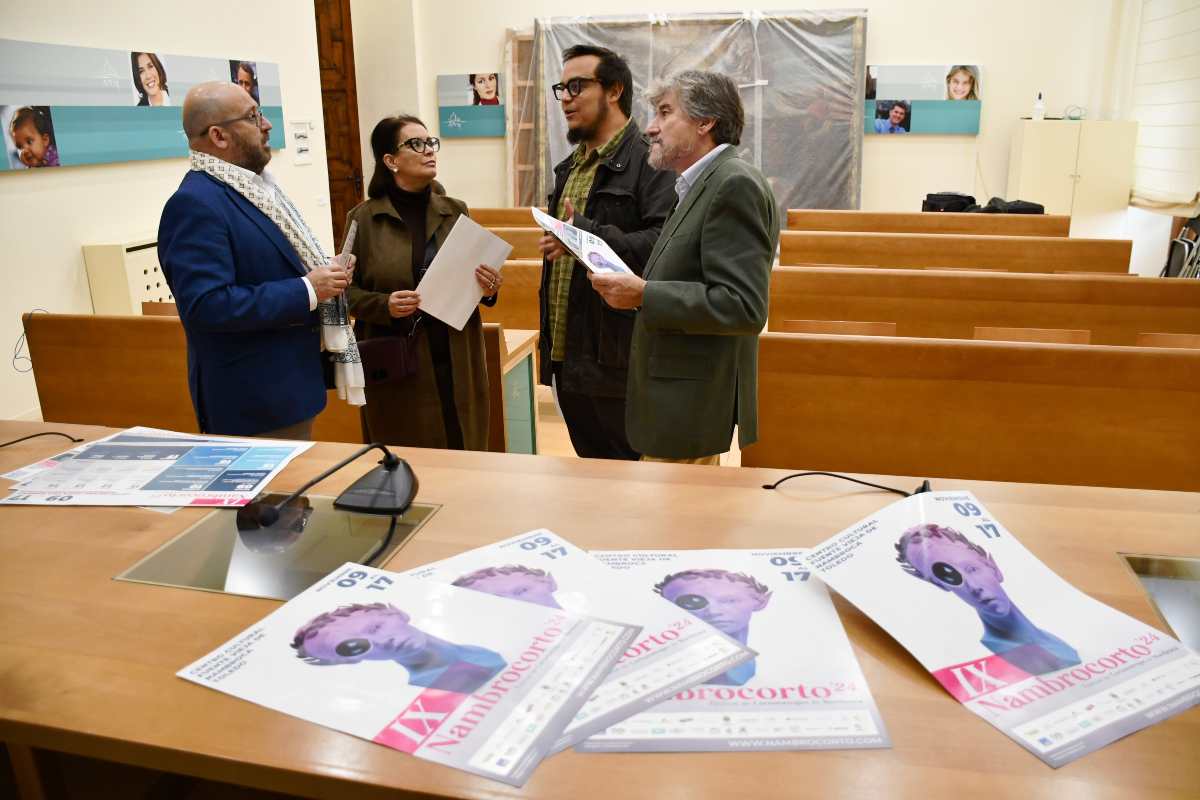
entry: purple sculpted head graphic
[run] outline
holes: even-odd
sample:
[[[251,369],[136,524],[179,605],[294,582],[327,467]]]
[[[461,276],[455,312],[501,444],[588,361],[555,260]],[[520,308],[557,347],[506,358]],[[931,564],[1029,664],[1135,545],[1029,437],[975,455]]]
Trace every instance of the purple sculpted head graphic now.
[[[456,579],[452,585],[474,590],[497,596],[520,600],[556,609],[561,608],[554,597],[554,593],[558,588],[555,580],[551,574],[543,570],[519,565],[505,565],[507,566],[481,568]]]

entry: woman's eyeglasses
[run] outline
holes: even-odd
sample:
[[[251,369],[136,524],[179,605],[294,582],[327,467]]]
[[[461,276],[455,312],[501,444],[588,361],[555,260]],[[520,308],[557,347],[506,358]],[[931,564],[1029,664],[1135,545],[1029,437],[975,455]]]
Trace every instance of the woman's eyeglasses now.
[[[439,152],[441,143],[439,138],[434,137],[430,137],[425,139],[417,138],[411,138],[403,142],[401,146],[406,147],[419,154],[422,154],[428,151]]]
[[[574,77],[564,83],[559,83],[552,86],[551,89],[556,99],[562,101],[565,94],[572,98],[578,96],[583,90],[587,84],[594,83],[601,83],[601,81],[595,78],[583,77]]]

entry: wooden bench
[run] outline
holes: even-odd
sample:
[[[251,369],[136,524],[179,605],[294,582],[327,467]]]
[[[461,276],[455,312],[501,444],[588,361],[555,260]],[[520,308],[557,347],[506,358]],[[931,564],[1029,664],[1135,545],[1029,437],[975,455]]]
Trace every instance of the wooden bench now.
[[[1090,329],[1092,344],[1134,346],[1139,334],[1147,331],[1200,334],[1200,282],[1174,279],[1095,276],[851,268],[779,267],[772,272],[768,329],[779,330],[785,319],[871,320],[896,322],[898,336],[972,339],[974,326]]]
[[[488,208],[478,207],[469,209],[469,215],[474,221],[483,226],[531,227],[535,224],[529,207],[514,207],[506,208],[494,207]],[[545,211],[544,207],[540,210]]]
[[[977,340],[1070,344],[1091,344],[1091,335],[1089,330],[1083,329],[975,326],[973,338]]]
[[[193,433],[198,431],[187,383],[187,351],[185,334],[177,316],[114,316],[39,314],[24,314],[23,323],[44,421],[127,427],[141,425]],[[314,440],[359,443],[363,438],[359,408],[342,401],[331,389],[325,410],[314,420]],[[490,404],[504,408],[504,381],[489,383]],[[507,345],[504,351],[496,350],[495,358],[507,365],[526,351],[510,353]]]
[[[782,322],[779,328],[779,332],[855,335],[896,336],[897,323],[891,322],[833,320],[807,320],[787,319]]]
[[[783,231],[781,235],[780,265],[811,264],[835,264],[849,266],[872,265],[887,268],[918,268],[965,267],[1008,270],[1014,272],[1047,272],[1071,270],[1111,273],[1129,273],[1131,242],[1127,240],[1081,239],[1033,236],[984,236],[956,234],[883,233],[808,231]]]
[[[539,303],[538,297],[541,279],[542,260],[506,260],[501,271],[503,282],[496,305],[491,307],[480,306],[481,316],[484,322],[500,323],[507,329],[539,330],[540,326]]]
[[[1150,332],[1138,334],[1136,342],[1136,346],[1200,349],[1200,334],[1182,334]]]
[[[532,259],[541,260],[541,252],[538,243],[544,233],[539,227],[487,226],[488,230],[513,246],[509,259],[518,260]]]
[[[854,210],[826,210],[788,209],[787,230],[820,231],[991,235],[1065,237],[1069,235],[1070,217],[1065,215],[1001,214],[968,213],[874,212]]]
[[[743,466],[936,477],[935,488],[953,489],[955,479],[968,479],[1200,491],[1200,351],[905,338],[767,333],[759,340],[759,442],[741,451]]]

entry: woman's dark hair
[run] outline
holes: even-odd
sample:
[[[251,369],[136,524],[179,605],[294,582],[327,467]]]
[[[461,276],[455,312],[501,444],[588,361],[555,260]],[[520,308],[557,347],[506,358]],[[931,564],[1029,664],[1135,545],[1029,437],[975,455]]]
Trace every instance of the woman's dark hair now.
[[[169,94],[167,74],[162,62],[154,52],[131,52],[131,64],[134,86],[139,95],[139,106],[149,105],[149,98],[143,86],[139,73],[138,56],[143,55],[148,56],[158,73],[161,92]]]
[[[595,76],[603,88],[607,89],[618,84],[623,88],[619,99],[619,106],[626,118],[632,115],[633,80],[631,71],[626,61],[616,53],[606,48],[589,45],[576,45],[565,49],[562,55],[563,63],[578,57],[595,56],[600,59],[595,71]]]
[[[396,153],[400,145],[399,139],[402,128],[410,124],[417,124],[426,127],[422,120],[412,115],[402,114],[383,118],[375,125],[370,137],[371,148],[375,159],[375,166],[368,188],[368,196],[373,199],[387,196],[390,187],[394,182],[394,178],[383,160],[384,156]]]
[[[497,80],[497,93],[499,89],[498,73],[471,73],[469,76],[469,84],[471,88],[473,96],[473,105],[480,105],[482,100],[475,87],[475,80],[478,75],[489,75],[494,76]]]

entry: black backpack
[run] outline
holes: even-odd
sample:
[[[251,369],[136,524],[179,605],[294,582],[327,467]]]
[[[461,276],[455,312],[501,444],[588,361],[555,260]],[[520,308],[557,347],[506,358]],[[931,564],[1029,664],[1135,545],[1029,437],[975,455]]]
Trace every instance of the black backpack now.
[[[974,205],[976,201],[973,196],[954,192],[928,193],[921,207],[921,212],[962,212]]]
[[[1043,204],[1020,200],[1007,201],[998,197],[992,197],[985,207],[974,207],[968,210],[983,213],[1030,214],[1042,215],[1046,213]]]

